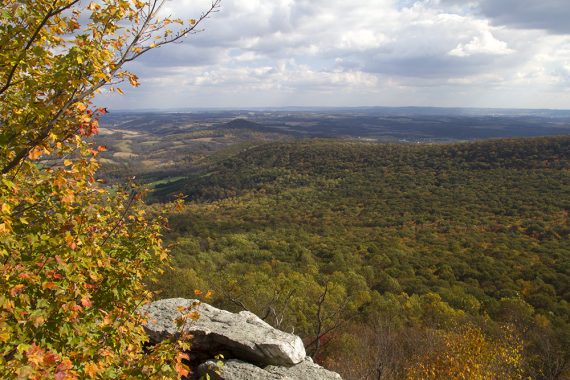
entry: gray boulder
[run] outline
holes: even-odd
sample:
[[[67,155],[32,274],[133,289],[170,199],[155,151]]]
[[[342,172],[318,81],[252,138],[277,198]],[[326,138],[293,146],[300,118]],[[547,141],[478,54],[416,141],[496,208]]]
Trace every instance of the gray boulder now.
[[[225,361],[223,366],[216,370],[216,364],[212,361],[208,361],[200,365],[197,370],[197,377],[202,377],[207,373],[212,380],[283,380],[282,376],[268,372],[261,368],[252,364],[233,359]]]
[[[192,333],[192,352],[198,351],[212,356],[221,353],[228,358],[237,358],[260,366],[273,365],[279,366],[283,365],[290,366],[302,362],[306,356],[305,350],[301,339],[297,336],[275,329],[252,313],[243,311],[237,314],[218,309],[210,305],[193,300],[178,298],[157,301],[141,307],[138,311],[146,318],[145,329],[152,343],[157,343],[165,339],[177,339],[181,330]],[[200,314],[200,318],[195,321],[188,318],[182,327],[178,327],[176,321],[193,309]]]
[[[198,367],[197,376],[204,376],[207,372],[212,380],[342,380],[340,376],[336,372],[329,371],[314,363],[310,358],[307,358],[299,364],[290,367],[268,366],[261,368],[252,364],[243,362],[238,360],[228,360],[217,372],[214,362],[210,361],[204,363]]]
[[[281,379],[301,380],[307,379],[316,380],[342,380],[341,376],[335,372],[330,371],[314,363],[310,357],[306,357],[304,361],[296,365],[289,367],[279,367],[271,365],[264,368],[264,370],[274,375],[282,376]]]

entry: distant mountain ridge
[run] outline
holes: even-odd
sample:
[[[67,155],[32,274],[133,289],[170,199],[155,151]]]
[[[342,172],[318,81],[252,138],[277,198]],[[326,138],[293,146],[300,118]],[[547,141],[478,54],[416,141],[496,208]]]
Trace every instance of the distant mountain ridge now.
[[[370,113],[389,115],[445,115],[468,116],[529,116],[552,117],[570,117],[570,110],[566,109],[545,109],[503,108],[465,107],[434,107],[412,106],[400,106],[396,107],[388,106],[371,106],[337,107],[301,106],[286,106],[282,107],[189,107],[166,109],[155,109],[155,108],[132,110],[133,109],[121,109],[113,110],[114,113],[168,113],[172,114],[177,113],[212,113],[237,112],[349,112]]]
[[[323,111],[298,110],[294,111],[230,111],[183,113],[118,113],[104,116],[101,121],[101,125],[106,128],[145,132],[163,138],[175,134],[201,131],[202,135],[217,136],[225,130],[242,131],[251,131],[299,137],[366,139],[381,141],[420,142],[444,142],[499,138],[506,138],[563,135],[570,135],[570,111],[536,110],[521,111],[517,110],[499,110],[495,113],[477,109],[399,108],[361,108],[355,109],[346,108]]]

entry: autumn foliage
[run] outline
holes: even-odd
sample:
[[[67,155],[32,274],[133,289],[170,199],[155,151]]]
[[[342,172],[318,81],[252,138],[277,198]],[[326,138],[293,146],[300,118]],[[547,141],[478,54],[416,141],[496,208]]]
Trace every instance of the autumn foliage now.
[[[437,346],[431,351],[419,358],[417,363],[407,369],[406,380],[425,380],[434,379],[467,380],[524,379],[523,350],[522,342],[512,335],[512,329],[507,327],[505,334],[501,339],[492,339],[488,337],[478,328],[474,326],[467,326],[455,331],[447,332],[439,331],[437,337],[441,341],[439,347]]]
[[[0,12],[0,254],[0,378],[154,378],[171,377],[188,370],[181,362],[186,356],[175,353],[188,345],[165,344],[143,352],[146,339],[136,308],[152,296],[142,281],[152,276],[168,256],[161,242],[161,220],[150,221],[140,207],[140,194],[135,188],[109,189],[95,179],[98,154],[106,148],[91,146],[87,138],[98,132],[98,119],[107,109],[94,107],[91,102],[96,93],[103,90],[119,91],[122,82],[138,86],[137,76],[125,70],[124,65],[149,50],[177,40],[196,31],[195,27],[219,6],[218,0],[198,19],[185,21],[159,18],[160,1],[118,0],[94,1],[88,4],[74,0],[8,0],[2,2]]]

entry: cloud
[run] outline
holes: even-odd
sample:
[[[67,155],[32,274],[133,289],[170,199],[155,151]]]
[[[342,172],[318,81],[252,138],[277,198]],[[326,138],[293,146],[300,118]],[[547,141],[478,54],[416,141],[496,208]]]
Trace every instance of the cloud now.
[[[448,54],[453,56],[462,57],[468,57],[475,54],[479,54],[502,55],[514,53],[514,50],[509,48],[505,42],[497,40],[490,31],[485,31],[479,36],[475,36],[467,43],[460,43],[452,50]]]
[[[562,34],[564,27],[557,17],[549,19],[546,15],[555,12],[565,15],[569,7],[565,2],[549,0],[534,3],[516,1],[398,0],[223,0],[221,11],[204,23],[205,31],[193,36],[180,45],[164,47],[145,56],[131,68],[141,77],[142,87],[129,92],[133,100],[120,99],[115,104],[127,107],[151,104],[185,106],[217,106],[245,104],[252,106],[302,104],[336,105],[433,105],[494,106],[494,100],[508,106],[527,105],[530,98],[522,93],[539,91],[557,96],[538,98],[537,106],[570,107],[562,93],[568,87],[570,62],[570,37]],[[166,3],[163,13],[185,18],[196,17],[210,2],[206,0],[173,0]]]
[[[570,3],[566,0],[545,0],[535,1],[503,0],[499,1],[493,0],[482,0],[478,3],[482,13],[492,21],[495,25],[503,25],[525,29],[542,29],[555,34],[570,34]]]

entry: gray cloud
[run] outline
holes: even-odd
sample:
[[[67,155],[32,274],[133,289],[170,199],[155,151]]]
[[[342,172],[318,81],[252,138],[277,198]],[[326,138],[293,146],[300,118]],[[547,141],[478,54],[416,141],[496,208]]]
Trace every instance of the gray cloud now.
[[[533,0],[529,1],[511,0],[484,0],[479,3],[483,14],[491,19],[494,24],[503,25],[526,29],[543,29],[552,33],[563,34],[570,34],[570,2],[567,0]]]
[[[439,3],[445,6],[464,7],[468,5],[474,12],[478,12],[489,19],[494,25],[500,25],[524,29],[541,29],[556,34],[570,34],[570,2],[566,0],[480,0],[473,2],[467,2],[463,0],[441,0]]]

